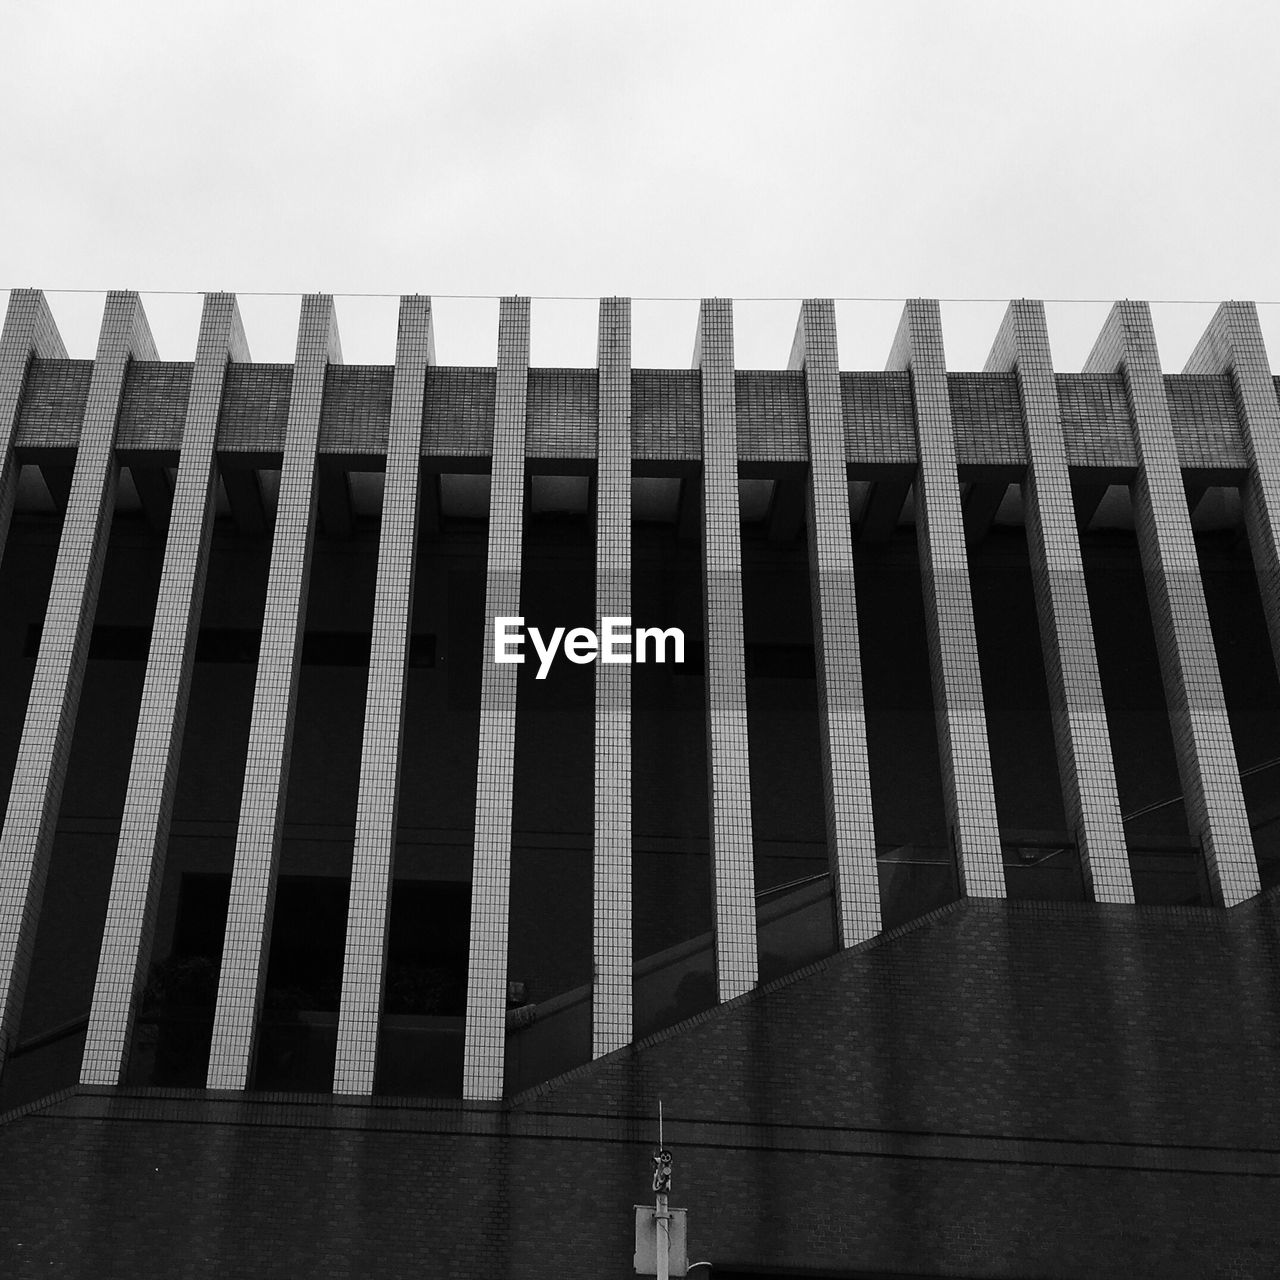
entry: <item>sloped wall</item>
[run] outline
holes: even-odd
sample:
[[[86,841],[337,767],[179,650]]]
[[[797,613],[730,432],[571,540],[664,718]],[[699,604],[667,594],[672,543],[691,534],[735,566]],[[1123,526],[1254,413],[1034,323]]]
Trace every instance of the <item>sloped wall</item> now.
[[[629,1276],[632,1204],[648,1199],[648,1159],[660,1097],[675,1158],[675,1203],[689,1208],[692,1252],[727,1269],[809,1267],[808,1275],[906,1274],[1005,1277],[1273,1276],[1280,1268],[1280,1090],[1280,906],[1274,893],[1234,910],[965,902],[496,1108],[456,1103],[346,1106],[331,1099],[77,1092],[0,1126],[0,1266],[10,1275]]]

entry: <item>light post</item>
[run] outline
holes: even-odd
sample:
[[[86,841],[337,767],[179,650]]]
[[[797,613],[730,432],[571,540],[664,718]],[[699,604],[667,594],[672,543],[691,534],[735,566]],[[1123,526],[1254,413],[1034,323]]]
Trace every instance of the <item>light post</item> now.
[[[671,1152],[661,1145],[661,1122],[660,1118],[660,1147],[653,1157],[653,1189],[655,1193],[656,1261],[658,1280],[669,1280],[670,1244],[670,1213],[668,1207],[668,1200],[671,1184],[672,1160]]]
[[[655,1198],[653,1207],[635,1204],[635,1247],[633,1266],[637,1274],[655,1276],[662,1280],[685,1276],[690,1268],[687,1258],[687,1214],[685,1209],[669,1207],[672,1178],[673,1153],[664,1144],[661,1103],[659,1109],[659,1143],[652,1156],[652,1188]],[[706,1267],[710,1263],[694,1263],[694,1267]]]

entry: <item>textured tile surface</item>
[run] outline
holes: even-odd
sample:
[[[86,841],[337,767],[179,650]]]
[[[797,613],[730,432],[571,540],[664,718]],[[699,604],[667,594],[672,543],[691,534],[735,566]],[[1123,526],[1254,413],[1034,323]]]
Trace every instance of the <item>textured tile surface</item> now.
[[[632,1038],[632,799],[631,776],[631,664],[596,662],[595,671],[593,866],[593,974],[592,1055],[597,1058],[629,1043]],[[601,299],[599,317],[599,410],[596,487],[596,599],[597,633],[603,636],[605,617],[625,618],[632,615],[631,567],[632,559],[631,449],[631,311],[629,298]]]
[[[1043,307],[1039,302],[1021,300],[1010,303],[987,364],[988,370],[1014,369],[1021,397],[1022,422],[1029,462],[1022,488],[1027,536],[1065,812],[1076,841],[1087,886],[1096,901],[1133,902],[1133,890],[1089,607],[1062,426],[1062,417]]]
[[[758,966],[744,645],[732,302],[724,299],[706,299],[701,304],[694,364],[701,374],[702,424],[702,526],[706,715],[717,993],[721,1001],[731,999],[756,985]]]
[[[880,932],[881,912],[859,641],[842,405],[833,303],[829,300],[806,300],[802,306],[791,358],[791,366],[803,368],[807,401],[807,430],[810,465],[806,527],[817,671],[826,834],[840,946],[850,946]]]
[[[407,659],[413,617],[421,455],[422,408],[434,352],[430,299],[404,296],[400,304],[395,373],[392,385],[368,678],[334,1078],[334,1093],[372,1094],[383,998],[401,775]]]
[[[228,362],[248,360],[249,355],[235,299],[229,294],[210,294],[205,299],[184,421],[183,439],[128,782],[81,1073],[82,1084],[122,1083],[138,1001],[144,989],[167,846],[212,532],[218,418]]]
[[[342,359],[331,296],[311,294],[302,300],[295,365],[292,372],[283,458],[242,795],[207,1078],[208,1088],[244,1089],[251,1072],[269,948],[297,690],[315,524],[317,449],[326,366]]]
[[[890,368],[910,370],[919,461],[915,485],[917,512],[916,532],[925,600],[931,674],[947,816],[962,889],[967,896],[1004,897],[1005,886],[977,646],[940,317],[936,301],[912,300],[906,304],[888,364]]]
[[[32,955],[96,608],[119,470],[113,447],[123,383],[130,358],[155,358],[154,343],[137,293],[113,292],[108,295],[89,386],[83,422],[32,683],[0,841],[0,1054],[15,1036]],[[36,312],[25,322],[32,346],[55,341],[36,296],[19,292],[15,302]],[[13,350],[5,353],[14,361],[21,342],[15,338]]]
[[[472,1099],[498,1099],[503,1093],[510,895],[512,810],[518,664],[494,662],[494,618],[520,616],[525,476],[525,445],[529,344],[529,299],[505,297],[500,305],[484,617],[484,664],[482,669],[478,773],[477,777],[463,1075],[463,1096]]]
[[[1222,689],[1166,391],[1149,310],[1145,302],[1116,302],[1087,362],[1086,371],[1123,374],[1139,465],[1131,490],[1135,524],[1191,835],[1200,842],[1215,898],[1230,906],[1259,891],[1260,881]]]

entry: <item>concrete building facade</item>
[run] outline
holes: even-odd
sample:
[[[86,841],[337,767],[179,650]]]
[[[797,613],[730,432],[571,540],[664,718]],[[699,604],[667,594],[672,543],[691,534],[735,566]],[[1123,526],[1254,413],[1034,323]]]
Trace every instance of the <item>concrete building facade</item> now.
[[[1010,302],[983,372],[948,372],[938,304],[908,301],[883,373],[841,371],[833,303],[803,301],[786,370],[737,370],[730,300],[702,302],[689,371],[633,368],[629,300],[601,300],[597,369],[530,368],[530,300],[502,300],[494,368],[439,366],[430,298],[403,297],[393,365],[345,366],[332,297],[303,298],[293,365],[254,363],[232,294],[207,294],[192,362],[158,360],[139,295],[109,294],[94,360],[68,359],[42,294],[14,292],[0,341],[0,764],[8,794],[0,840],[0,1235],[22,1274],[630,1275],[631,1204],[643,1201],[660,1100],[693,1250],[720,1275],[884,1276],[1274,1275],[1280,1056],[1280,777],[1279,398],[1253,307],[1224,302],[1183,374],[1163,373],[1147,306],[1117,302],[1082,373],[1056,374],[1041,303]],[[685,663],[515,665],[494,661],[494,619],[518,616],[548,632],[621,617],[686,634]]]

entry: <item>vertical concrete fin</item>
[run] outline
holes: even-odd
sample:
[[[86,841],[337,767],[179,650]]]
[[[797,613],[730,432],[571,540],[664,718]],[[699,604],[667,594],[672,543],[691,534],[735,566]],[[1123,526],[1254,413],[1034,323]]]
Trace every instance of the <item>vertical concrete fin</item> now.
[[[702,518],[706,711],[717,998],[726,1001],[754,987],[759,977],[746,693],[732,304],[728,299],[704,299],[700,307],[694,365],[701,373],[702,413]]]
[[[486,581],[484,661],[482,676],[463,1077],[463,1095],[470,1099],[496,1099],[503,1096],[513,782],[518,664],[495,662],[494,619],[519,616],[525,477],[525,443],[529,348],[529,299],[508,297],[500,305]]]
[[[1200,840],[1215,898],[1228,907],[1259,892],[1260,882],[1228,719],[1175,439],[1149,308],[1145,302],[1116,302],[1086,364],[1085,372],[1123,373],[1139,465],[1132,491],[1134,517],[1181,781],[1192,835]]]
[[[310,294],[302,300],[249,737],[207,1080],[208,1088],[245,1089],[252,1067],[272,922],[284,804],[287,790],[298,678],[315,524],[318,438],[326,367],[341,358],[332,297]]]
[[[16,289],[11,292],[0,340],[0,561],[2,561],[15,498],[20,467],[14,455],[14,444],[23,389],[32,358],[65,358],[66,352],[44,295],[40,290]]]
[[[1022,486],[1027,538],[1065,812],[1077,841],[1086,887],[1095,901],[1134,902],[1133,888],[1115,778],[1110,736],[1101,686],[1062,425],[1061,413],[1043,305],[1039,301],[1017,300],[1010,303],[986,365],[987,373],[1015,373],[1018,381],[1029,464]]]
[[[1231,379],[1250,471],[1241,490],[1247,531],[1275,663],[1280,671],[1280,406],[1256,309],[1252,302],[1230,301],[1221,304],[1184,370],[1192,374],[1228,374]]]
[[[936,720],[946,807],[963,893],[967,896],[1004,897],[1006,893],[980,673],[940,315],[936,300],[911,300],[906,303],[887,368],[910,370],[919,461],[916,482],[916,528],[921,568]]]
[[[119,406],[130,359],[155,359],[155,349],[139,296],[132,292],[111,292],[107,297],[91,378],[66,514],[63,523],[37,659],[0,840],[0,1065],[16,1034],[33,949],[99,592],[118,475],[114,446]]]
[[[138,1002],[144,987],[165,860],[211,540],[216,472],[216,436],[228,361],[249,359],[235,296],[219,292],[205,297],[193,368],[161,577],[80,1078],[82,1084],[109,1085],[123,1083]]]
[[[388,939],[389,908],[394,869],[408,651],[413,619],[423,409],[429,365],[433,362],[431,299],[410,295],[401,299],[379,539],[372,636],[363,734],[351,887],[349,901],[333,1092],[371,1095],[374,1087]]]
[[[632,1037],[632,906],[631,663],[601,661],[595,664],[593,916],[593,1058],[628,1044]],[[605,618],[630,618],[632,610],[631,435],[631,310],[628,298],[608,298],[600,300],[598,360],[599,400],[596,494],[596,627],[603,640]]]
[[[790,365],[805,372],[810,467],[807,522],[809,572],[817,666],[824,806],[838,945],[847,948],[880,932],[881,917],[857,613],[842,400],[839,376],[834,305],[830,300],[809,299],[802,303]]]

